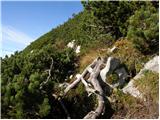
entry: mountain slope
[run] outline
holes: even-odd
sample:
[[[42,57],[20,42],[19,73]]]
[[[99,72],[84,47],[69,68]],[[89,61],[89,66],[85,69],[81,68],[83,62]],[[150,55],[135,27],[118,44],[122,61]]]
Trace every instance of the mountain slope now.
[[[53,93],[59,95],[64,90],[58,86],[65,84],[66,83],[72,83],[75,79],[76,73],[81,73],[92,61],[98,57],[106,57],[106,59],[111,56],[120,60],[128,71],[127,72],[136,74],[143,68],[143,64],[147,62],[153,56],[159,52],[151,51],[145,48],[145,54],[138,48],[142,45],[147,48],[151,42],[153,46],[157,44],[157,35],[158,33],[157,28],[158,14],[157,3],[145,2],[99,2],[83,3],[84,7],[84,10],[78,14],[75,15],[62,25],[58,26],[42,36],[33,42],[22,51],[20,52],[15,52],[15,54],[8,58],[7,56],[3,59],[1,59],[2,66],[1,67],[1,84],[2,118],[67,118],[67,114],[64,114],[64,109],[58,99],[53,96]],[[62,97],[62,101],[68,109],[68,113],[72,113],[70,118],[82,118],[98,104],[94,95],[88,96],[83,84],[79,84],[77,88],[73,88],[65,97]],[[116,100],[120,99],[120,104],[116,102],[112,104],[106,104],[106,111],[102,118],[116,118],[123,110],[129,109],[133,106],[139,105],[136,98],[122,94],[121,89],[117,88],[118,92],[114,91],[113,96],[116,95]],[[67,47],[67,44],[75,39],[75,47],[81,46],[80,53],[77,54],[73,48]],[[111,83],[117,80],[117,76],[113,73],[108,77],[106,81]],[[131,11],[127,13],[127,20],[121,21],[124,18],[119,18],[121,14],[125,14],[126,10]],[[156,34],[148,34],[153,28]],[[103,12],[108,10],[109,7],[113,13]],[[136,103],[129,106],[129,102],[133,102]],[[140,24],[146,22],[146,27]],[[115,51],[111,52],[109,51],[115,47]],[[141,16],[145,13],[145,15],[141,20]],[[123,7],[127,4],[130,7]],[[126,109],[118,108],[122,106]],[[123,114],[123,118],[128,117]],[[148,118],[145,113],[144,117]],[[152,8],[151,12],[148,8]],[[108,24],[112,24],[109,28]],[[142,32],[144,28],[146,32]],[[150,41],[150,37],[154,41]],[[121,31],[126,31],[125,34]],[[138,38],[142,41],[137,41]],[[104,7],[98,7],[99,5]],[[147,43],[145,40],[147,37]],[[136,114],[135,116],[132,118],[136,118]],[[133,40],[129,37],[131,36]],[[137,49],[137,44],[139,45]],[[131,76],[131,78],[135,76]],[[118,109],[120,113],[118,113]]]

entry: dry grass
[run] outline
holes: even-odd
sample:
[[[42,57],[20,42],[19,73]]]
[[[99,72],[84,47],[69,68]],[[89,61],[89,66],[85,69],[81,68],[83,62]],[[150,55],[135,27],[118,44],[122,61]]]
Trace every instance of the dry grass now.
[[[154,119],[158,118],[159,114],[159,102],[158,98],[159,94],[158,95],[159,90],[159,86],[158,82],[159,78],[157,73],[149,72],[151,71],[146,71],[144,77],[138,80],[136,80],[135,84],[146,99],[145,101],[140,100],[133,97],[129,95],[124,94],[120,91],[115,92],[111,97],[115,99],[115,101],[116,102],[112,103],[112,107],[114,108],[115,112],[112,118],[117,119]]]
[[[130,66],[135,62],[135,66],[138,73],[142,68],[144,64],[145,63],[149,60],[149,56],[145,56],[136,49],[133,47],[133,43],[126,39],[120,39],[122,40],[118,40],[114,45],[116,46],[118,50],[114,52],[111,54],[109,55],[116,57],[120,59],[122,63],[125,63],[128,67],[130,70]]]
[[[137,86],[137,87],[142,94],[143,92],[144,97],[145,95],[147,99],[149,98],[153,100],[153,102],[158,103],[159,101],[159,96],[158,98],[159,94],[159,74],[151,71],[145,71],[144,75],[145,76],[135,81],[135,86]]]
[[[114,44],[118,47],[118,50],[111,54],[109,54],[107,50],[108,48],[105,44],[97,43],[96,43],[91,47],[85,50],[86,51],[82,54],[81,55],[79,61],[79,72],[81,73],[93,60],[99,56],[113,56],[120,59],[122,63],[125,63],[128,67],[129,68],[131,64],[135,61],[137,72],[142,68],[144,63],[149,60],[149,56],[145,56],[143,55],[137,50],[133,47],[132,43],[125,39],[123,39],[118,41]],[[158,118],[158,104],[155,102],[154,101],[153,97],[149,94],[147,94],[147,101],[144,101],[146,102],[137,99],[129,95],[126,95],[121,92],[118,90],[119,91],[115,93],[110,97],[115,99],[115,102],[111,103],[112,107],[115,111],[112,117],[110,117],[114,119],[133,118],[131,119],[138,118],[136,119],[141,118]],[[79,85],[77,89],[72,90],[69,94],[70,95],[69,97],[72,102],[72,100],[73,98],[78,95],[83,96],[84,94],[84,90],[83,86]],[[112,48],[112,46],[109,47]]]
[[[91,47],[93,48],[88,48],[90,49],[86,50],[86,52],[81,56],[79,62],[80,60],[79,66],[80,64],[80,72],[82,72],[84,68],[88,66],[86,65],[88,65],[95,59],[100,56],[102,57],[106,55],[107,51],[107,45],[100,43],[102,42],[97,42]]]
[[[148,94],[148,99],[146,101],[142,101],[133,97],[129,95],[126,95],[122,93],[119,90],[119,92],[112,95],[112,99],[113,97],[117,100],[113,103],[111,103],[112,105],[112,107],[115,111],[112,117],[110,118],[115,119],[157,119],[159,115],[158,106],[158,104],[154,103],[150,96]]]

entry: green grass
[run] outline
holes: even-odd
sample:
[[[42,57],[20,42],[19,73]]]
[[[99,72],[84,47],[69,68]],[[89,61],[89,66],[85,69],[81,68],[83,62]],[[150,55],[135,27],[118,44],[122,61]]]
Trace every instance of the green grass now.
[[[144,76],[138,80],[135,81],[135,84],[141,93],[143,94],[146,99],[146,101],[144,101],[140,99],[135,98],[128,94],[125,94],[121,91],[117,89],[116,88],[111,96],[111,99],[115,101],[112,103],[112,107],[115,111],[115,112],[112,117],[114,119],[136,119],[134,118],[140,119],[138,118],[149,119],[154,118],[154,119],[158,118],[159,114],[158,109],[158,103],[159,105],[158,99],[159,93],[158,95],[159,89],[159,78],[158,73],[156,73],[149,71],[145,71]]]
[[[124,38],[122,39],[121,39],[114,43],[116,44],[114,44],[117,48],[117,50],[115,52],[111,53],[107,53],[107,56],[112,56],[117,58],[121,60],[121,63],[124,63],[130,71],[131,64],[132,65],[134,62],[135,64],[135,66],[137,73],[143,68],[143,64],[147,62],[149,60],[149,56],[146,56],[145,54],[145,56],[136,49],[134,48],[133,43],[128,40]]]
[[[153,101],[153,102],[157,102],[158,104],[159,89],[159,74],[151,71],[147,71],[147,69],[144,73],[144,77],[140,78],[140,79],[135,81],[135,86],[137,86],[140,91],[141,92],[142,92],[144,96],[148,98],[148,97],[152,97],[150,99],[154,100]]]

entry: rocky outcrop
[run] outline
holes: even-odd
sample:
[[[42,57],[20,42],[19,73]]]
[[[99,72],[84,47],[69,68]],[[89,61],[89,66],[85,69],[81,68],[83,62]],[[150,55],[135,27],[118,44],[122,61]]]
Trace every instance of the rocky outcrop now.
[[[117,81],[119,82],[113,85],[114,87],[118,87],[122,88],[125,84],[126,82],[126,78],[127,80],[129,76],[128,73],[124,67],[121,67],[117,69],[116,68],[115,72],[118,76],[119,80]]]
[[[75,44],[75,40],[72,41],[67,44],[68,49],[69,48],[74,48]]]
[[[159,62],[159,56],[155,56],[155,57],[145,64],[143,71],[144,70],[151,70],[151,71],[159,73],[159,65],[158,60]]]
[[[132,79],[128,84],[127,86],[122,89],[123,93],[132,95],[133,96],[137,98],[138,98],[142,99],[143,97],[141,92],[140,94],[140,92],[134,85],[134,80]]]
[[[141,92],[140,94],[140,92],[137,88],[137,87],[134,86],[134,81],[139,79],[140,78],[144,76],[144,71],[147,70],[148,70],[159,73],[159,63],[158,62],[159,56],[155,56],[155,57],[145,64],[143,69],[131,80],[130,81],[127,85],[128,86],[125,86],[122,90],[124,93],[129,94],[137,98],[141,98],[142,100],[143,96]]]
[[[73,49],[74,49],[75,53],[78,54],[80,53],[80,50],[81,46],[80,45],[76,45],[75,42],[75,40],[73,40],[67,44],[67,47]]]
[[[81,46],[79,44],[76,48],[75,52],[78,54],[79,52],[80,54],[80,50]]]

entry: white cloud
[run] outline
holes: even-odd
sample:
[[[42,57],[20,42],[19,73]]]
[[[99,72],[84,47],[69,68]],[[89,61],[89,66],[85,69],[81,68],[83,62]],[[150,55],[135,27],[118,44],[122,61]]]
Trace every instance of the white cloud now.
[[[29,45],[31,41],[32,42],[34,39],[33,38],[18,30],[11,26],[2,26],[2,42],[3,40],[12,41],[22,45]]]
[[[9,56],[15,52],[13,51],[19,51],[26,47],[28,45],[34,40],[36,39],[34,38],[33,38],[24,33],[19,30],[18,30],[11,26],[8,26],[2,25],[1,29],[2,28],[1,30],[0,28],[0,33],[3,33],[1,34],[0,35],[1,40],[0,43],[1,41],[0,48],[0,55],[3,59],[5,55],[8,55]]]

